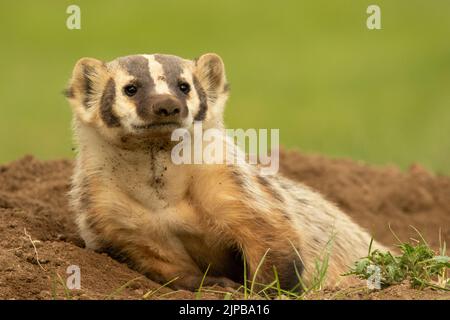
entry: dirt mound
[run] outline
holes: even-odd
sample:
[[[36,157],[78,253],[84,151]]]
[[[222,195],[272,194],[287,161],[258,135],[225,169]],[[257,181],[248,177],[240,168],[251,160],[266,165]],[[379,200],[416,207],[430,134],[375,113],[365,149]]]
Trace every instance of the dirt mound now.
[[[116,298],[126,299],[141,298],[143,294],[160,286],[107,256],[84,249],[82,240],[78,237],[75,226],[67,205],[67,195],[73,162],[65,160],[43,162],[28,156],[8,165],[0,166],[0,299],[48,299],[53,297],[62,298]],[[412,225],[420,230],[433,247],[439,244],[438,234],[441,227],[443,239],[450,243],[450,178],[431,174],[419,166],[414,166],[406,173],[394,167],[377,168],[347,160],[335,160],[291,151],[281,153],[281,172],[320,191],[346,211],[359,223],[368,229],[380,241],[390,245],[394,242],[388,223],[401,239],[418,236],[408,225]],[[71,265],[78,265],[81,269],[81,290],[65,290],[66,269]],[[157,293],[168,292],[167,298],[195,298],[192,292],[171,292],[164,287]],[[392,297],[402,297],[402,292],[409,289],[398,286]],[[422,298],[431,296],[404,293],[404,298]],[[330,298],[331,292],[325,292],[315,298]],[[358,298],[351,295],[344,295],[344,298]],[[378,298],[370,295],[359,298]],[[203,298],[215,298],[214,294]],[[388,294],[377,297],[389,298]],[[123,286],[133,279],[129,285]]]
[[[81,248],[83,242],[77,235],[76,228],[68,209],[67,200],[72,163],[66,160],[43,162],[38,161],[32,157],[28,156],[7,166],[0,166],[0,299],[48,299],[54,296],[65,297],[64,281],[60,281],[59,276],[65,280],[67,276],[66,271],[69,265],[80,265],[83,290],[70,291],[75,297],[88,298],[105,298],[129,280],[141,276],[105,255],[95,253]],[[122,299],[142,296],[144,288],[150,288],[157,285],[147,279],[143,278],[134,282],[132,287],[124,290],[121,295]],[[40,241],[35,244],[39,257],[38,261],[31,239]]]
[[[330,159],[319,155],[303,154],[293,151],[280,153],[281,172],[290,178],[300,181],[322,192],[327,198],[335,203],[361,225],[371,232],[376,239],[387,245],[396,243],[389,226],[402,241],[406,241],[411,237],[416,239],[420,238],[412,227],[417,228],[431,246],[439,248],[439,229],[443,240],[450,244],[450,178],[445,176],[436,176],[417,164],[412,165],[406,173],[394,166],[382,167],[370,166],[347,159]]]

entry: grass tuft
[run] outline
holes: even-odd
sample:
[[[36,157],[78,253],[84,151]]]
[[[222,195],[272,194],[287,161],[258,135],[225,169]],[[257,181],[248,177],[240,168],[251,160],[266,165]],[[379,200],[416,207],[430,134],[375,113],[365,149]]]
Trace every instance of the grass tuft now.
[[[379,270],[380,287],[383,288],[408,280],[412,288],[419,289],[429,288],[450,291],[450,280],[448,270],[450,267],[450,257],[446,255],[446,244],[441,242],[440,248],[438,253],[433,251],[417,229],[413,228],[418,233],[420,240],[413,239],[412,243],[403,243],[396,237],[400,243],[396,246],[400,249],[400,255],[394,255],[390,252],[382,252],[378,250],[371,250],[371,244],[369,251],[368,256],[354,263],[354,265],[346,275],[354,275],[362,279],[368,279],[374,276],[374,266]]]
[[[64,298],[67,300],[72,300],[72,297],[70,291],[71,290],[67,287],[66,283],[63,279],[59,274],[60,273],[54,273],[52,276],[52,284],[51,288],[52,294],[52,299],[57,301],[58,297],[57,290],[59,285],[60,286],[62,287],[64,292]]]

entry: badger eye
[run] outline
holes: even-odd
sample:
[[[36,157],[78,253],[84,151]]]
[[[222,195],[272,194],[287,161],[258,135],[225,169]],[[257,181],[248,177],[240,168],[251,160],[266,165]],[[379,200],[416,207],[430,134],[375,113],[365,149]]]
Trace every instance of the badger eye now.
[[[190,86],[189,84],[185,82],[181,82],[179,85],[179,86],[180,92],[181,90],[184,94],[188,94],[190,91]]]
[[[124,93],[128,96],[130,97],[135,95],[136,94],[138,89],[137,86],[133,85],[128,85],[124,87]]]

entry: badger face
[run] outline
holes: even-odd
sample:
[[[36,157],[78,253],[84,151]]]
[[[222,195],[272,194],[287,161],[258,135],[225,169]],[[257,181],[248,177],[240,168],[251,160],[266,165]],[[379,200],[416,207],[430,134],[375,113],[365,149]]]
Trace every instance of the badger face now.
[[[195,60],[187,60],[171,55],[153,54],[155,55],[135,55],[118,58],[107,63],[91,58],[82,58],[76,64],[66,94],[74,110],[75,125],[87,125],[94,128],[106,139],[112,142],[121,144],[131,140],[145,142],[154,139],[170,139],[171,132],[178,128],[192,128],[194,121],[203,121],[203,128],[222,127],[223,119],[223,110],[228,94],[228,89],[222,59],[215,54],[206,54]]]

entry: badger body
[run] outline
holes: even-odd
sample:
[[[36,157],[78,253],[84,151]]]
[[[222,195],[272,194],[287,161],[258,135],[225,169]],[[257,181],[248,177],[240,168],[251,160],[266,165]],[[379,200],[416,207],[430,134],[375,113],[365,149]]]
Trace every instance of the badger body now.
[[[263,176],[255,165],[244,164],[187,164],[175,165],[171,160],[171,151],[174,145],[170,138],[171,132],[177,128],[191,129],[195,121],[202,122],[204,129],[212,128],[223,129],[223,111],[228,95],[228,87],[221,58],[214,54],[206,54],[195,60],[186,60],[175,56],[154,54],[122,57],[107,63],[91,58],[83,58],[77,62],[66,93],[73,110],[73,128],[75,141],[78,147],[70,197],[70,202],[76,217],[80,233],[88,248],[111,253],[154,280],[164,283],[170,281],[174,288],[196,289],[208,269],[203,285],[235,286],[243,280],[245,262],[248,280],[256,274],[257,282],[267,284],[273,281],[275,269],[283,289],[298,287],[300,277],[305,285],[311,283],[317,263],[329,255],[327,285],[336,284],[354,261],[366,255],[372,237],[333,204],[308,187],[279,175]],[[375,242],[374,247],[383,248]]]

